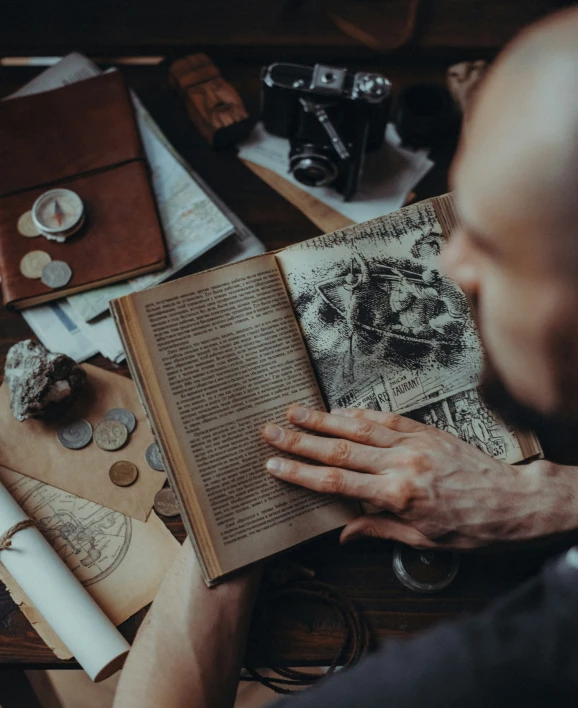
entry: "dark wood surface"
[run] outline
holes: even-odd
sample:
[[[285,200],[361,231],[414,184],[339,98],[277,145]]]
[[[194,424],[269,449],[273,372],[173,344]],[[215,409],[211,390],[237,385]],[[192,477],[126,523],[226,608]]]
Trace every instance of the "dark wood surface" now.
[[[201,51],[216,48],[242,48],[246,56],[265,46],[274,47],[277,52],[310,47],[356,53],[361,45],[356,36],[378,31],[385,46],[396,46],[406,30],[410,0],[250,0],[243,2],[223,0],[141,0],[137,3],[120,0],[83,0],[82,4],[69,0],[30,0],[26,3],[4,0],[0,25],[0,46],[4,56],[55,55],[76,48],[96,56],[121,56],[141,54]],[[499,48],[524,25],[564,4],[570,4],[568,0],[421,0],[417,27],[408,48],[442,52],[449,48],[483,50]],[[359,24],[362,31],[351,34],[342,30],[338,17],[352,25]]]
[[[339,546],[335,533],[290,552],[288,557],[315,571],[317,579],[337,585],[365,614],[376,638],[403,637],[439,622],[479,610],[494,598],[535,574],[553,551],[552,547],[463,556],[459,573],[453,584],[439,595],[421,596],[406,590],[395,578],[391,569],[392,543],[363,541],[345,548]],[[166,63],[153,67],[123,67],[127,81],[137,92],[174,145],[225,201],[264,242],[268,249],[276,249],[319,234],[318,229],[299,212],[240,163],[232,149],[215,153],[199,137],[186,117],[184,109],[168,84]],[[272,660],[288,665],[327,665],[338,651],[341,643],[340,623],[329,609],[289,602],[267,623],[253,622],[247,658],[257,666]],[[38,637],[12,602],[4,588],[0,586],[0,665],[38,668],[76,665],[58,661]],[[370,66],[383,71],[391,78],[396,89],[418,81],[444,82],[446,61],[433,59],[425,63],[412,58],[379,60],[372,54],[352,66]],[[250,112],[257,109],[259,66],[276,58],[275,53],[264,53],[257,59],[231,58],[230,53],[214,51],[211,57],[242,96]],[[0,364],[3,368],[6,352],[13,343],[32,335],[22,317],[1,308],[0,313]],[[447,166],[452,150],[435,155],[437,164],[416,189],[419,199],[442,193],[447,190]],[[39,71],[31,68],[0,68],[0,95],[7,95]],[[573,452],[575,432],[558,430],[544,438],[549,455],[558,451]],[[146,612],[142,611],[122,625],[121,631],[131,640]],[[128,376],[126,366],[115,367],[101,357],[95,357],[91,362]],[[180,541],[185,537],[181,521],[171,521],[167,525]],[[557,549],[570,544],[567,538],[557,545]]]

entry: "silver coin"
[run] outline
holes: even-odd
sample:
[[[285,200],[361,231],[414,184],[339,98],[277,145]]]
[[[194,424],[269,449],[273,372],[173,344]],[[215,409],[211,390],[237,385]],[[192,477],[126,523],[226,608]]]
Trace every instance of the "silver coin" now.
[[[130,435],[133,432],[136,426],[136,418],[132,412],[123,408],[115,408],[108,411],[105,416],[105,420],[116,420],[122,422],[126,427]]]
[[[69,449],[81,449],[88,445],[91,441],[93,436],[93,430],[91,425],[86,419],[79,419],[60,428],[57,432],[58,439],[63,446]]]
[[[153,505],[156,512],[165,517],[172,517],[178,515],[180,512],[176,497],[172,489],[167,487],[160,490],[155,496],[154,503]]]
[[[55,289],[63,287],[67,285],[72,277],[72,271],[69,265],[63,261],[52,261],[43,267],[41,278],[43,284],[51,288]]]
[[[165,472],[165,467],[161,456],[160,449],[156,442],[151,444],[147,449],[145,454],[146,460],[149,466],[156,471]]]

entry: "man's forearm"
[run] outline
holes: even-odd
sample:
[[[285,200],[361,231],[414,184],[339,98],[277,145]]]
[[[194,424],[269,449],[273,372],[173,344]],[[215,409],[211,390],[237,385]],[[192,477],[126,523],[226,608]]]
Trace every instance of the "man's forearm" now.
[[[555,534],[568,532],[578,529],[578,467],[557,464],[546,460],[537,460],[521,468],[526,470],[528,517],[525,521],[525,530],[520,529],[520,539],[516,538],[516,531],[512,528],[512,540],[520,540],[544,537]]]
[[[249,622],[261,571],[253,570],[214,589],[208,589],[203,581],[191,544],[187,541],[165,578],[151,609],[136,638],[123,671],[114,704],[115,708],[143,708],[163,706],[163,708],[230,708],[234,702]]]

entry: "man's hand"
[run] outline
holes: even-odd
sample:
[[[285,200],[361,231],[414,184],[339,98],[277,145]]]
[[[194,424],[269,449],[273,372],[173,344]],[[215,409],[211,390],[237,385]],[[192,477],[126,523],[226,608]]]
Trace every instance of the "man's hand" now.
[[[349,523],[341,533],[342,543],[365,535],[398,540],[416,547],[471,549],[497,542],[519,541],[569,530],[578,526],[577,502],[578,480],[575,469],[540,461],[525,466],[515,466],[497,461],[471,445],[446,432],[395,414],[355,409],[336,409],[330,414],[295,406],[288,409],[287,418],[291,423],[328,437],[297,432],[269,424],[263,430],[263,438],[279,450],[313,460],[321,465],[275,457],[268,461],[267,470],[279,478],[320,492],[340,495],[369,503],[385,510],[385,514],[368,514]]]

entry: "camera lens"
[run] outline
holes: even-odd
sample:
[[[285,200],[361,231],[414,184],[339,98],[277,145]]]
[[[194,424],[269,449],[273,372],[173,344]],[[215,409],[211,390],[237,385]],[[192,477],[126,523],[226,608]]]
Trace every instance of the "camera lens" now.
[[[298,181],[308,186],[322,186],[327,184],[332,180],[332,175],[328,173],[327,166],[323,163],[310,158],[301,158],[293,167],[293,175]]]
[[[337,177],[339,170],[333,161],[327,156],[320,152],[314,150],[314,146],[304,146],[297,154],[290,154],[289,168],[296,180],[307,186],[314,187],[324,186],[329,184]]]

